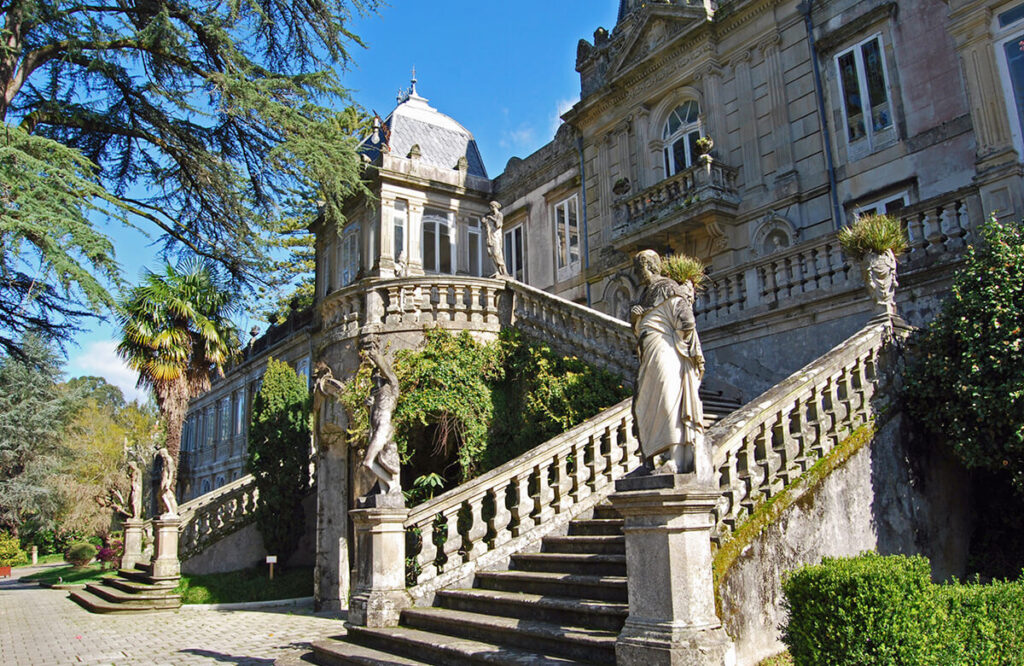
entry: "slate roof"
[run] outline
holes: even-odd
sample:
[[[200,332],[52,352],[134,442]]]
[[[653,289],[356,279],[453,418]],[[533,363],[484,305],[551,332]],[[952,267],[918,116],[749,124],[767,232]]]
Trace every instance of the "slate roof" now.
[[[415,144],[420,148],[420,162],[443,169],[455,170],[460,157],[466,157],[469,175],[487,178],[486,170],[473,135],[458,122],[430,106],[427,99],[419,96],[414,89],[407,98],[395,108],[383,123],[386,130],[375,133],[363,143],[362,152],[372,161],[378,159],[386,140],[391,154],[400,157],[407,157]]]

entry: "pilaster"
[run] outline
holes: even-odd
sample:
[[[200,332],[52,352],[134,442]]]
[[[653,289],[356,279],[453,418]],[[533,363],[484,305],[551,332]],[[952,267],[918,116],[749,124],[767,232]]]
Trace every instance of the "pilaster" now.
[[[738,110],[742,151],[744,189],[748,191],[763,185],[763,177],[755,106],[753,102],[754,96],[750,57],[750,52],[745,52],[738,57],[734,63],[737,98],[746,102],[738,105]]]

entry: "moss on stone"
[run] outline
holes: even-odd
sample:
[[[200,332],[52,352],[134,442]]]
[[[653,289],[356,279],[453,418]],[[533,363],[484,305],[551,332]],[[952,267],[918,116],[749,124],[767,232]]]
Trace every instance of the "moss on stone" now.
[[[731,537],[717,549],[713,561],[716,607],[721,617],[721,602],[720,587],[727,573],[746,548],[769,527],[777,522],[784,511],[798,502],[813,503],[813,493],[831,473],[846,463],[853,455],[870,442],[879,428],[874,418],[851,433],[802,475],[772,497],[764,500],[757,505],[751,515],[738,524]]]

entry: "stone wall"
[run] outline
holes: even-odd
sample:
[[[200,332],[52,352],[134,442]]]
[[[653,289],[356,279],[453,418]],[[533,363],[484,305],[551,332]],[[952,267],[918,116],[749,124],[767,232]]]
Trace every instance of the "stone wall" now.
[[[872,438],[816,486],[807,487],[768,527],[748,542],[718,583],[722,620],[736,644],[739,665],[752,665],[784,648],[779,639],[785,616],[782,605],[781,579],[785,573],[808,563],[819,563],[822,557],[852,556],[871,549],[884,554],[923,554],[932,560],[933,577],[938,581],[964,573],[970,532],[970,499],[963,468],[938,450],[909,451],[904,417],[899,412],[882,425]],[[746,538],[741,526],[736,538]]]

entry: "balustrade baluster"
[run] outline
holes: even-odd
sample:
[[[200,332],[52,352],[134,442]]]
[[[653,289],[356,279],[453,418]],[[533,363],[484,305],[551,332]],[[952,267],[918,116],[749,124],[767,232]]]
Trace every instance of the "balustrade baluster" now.
[[[549,460],[539,465],[535,468],[538,489],[535,499],[535,509],[534,514],[538,524],[542,524],[556,513],[553,505],[554,491],[551,482],[550,475],[554,469],[555,460]]]
[[[924,251],[927,245],[924,228],[923,217],[919,212],[907,217],[905,221],[908,238],[909,252],[911,259],[915,258],[919,253]]]
[[[508,490],[511,484],[509,480],[500,482],[488,491],[494,507],[494,514],[490,520],[489,528],[493,536],[493,548],[497,548],[512,539],[512,532],[508,529],[513,517],[507,506]]]
[[[577,503],[588,497],[591,493],[591,489],[587,481],[591,479],[590,470],[587,459],[587,455],[590,438],[578,437],[573,445],[573,453],[575,464],[573,478],[573,486],[571,491],[573,498],[573,503]]]
[[[473,561],[488,551],[488,545],[484,538],[487,534],[488,524],[483,518],[483,508],[484,494],[480,494],[468,500],[469,524],[465,531],[465,548],[467,561]]]
[[[739,502],[735,504],[734,517],[738,521],[753,511],[754,503],[752,496],[755,490],[757,482],[755,477],[756,463],[754,440],[750,435],[745,435],[736,454],[736,472],[739,489]]]
[[[419,568],[417,583],[432,579],[438,574],[436,562],[438,555],[438,550],[435,540],[435,524],[436,516],[431,516],[417,525],[420,531],[420,550],[416,557],[416,562]]]
[[[608,461],[602,449],[602,443],[606,435],[606,428],[591,434],[588,438],[588,446],[590,450],[591,465],[590,466],[590,477],[589,482],[592,490],[596,491],[603,487],[607,480],[604,472],[608,469]]]
[[[941,228],[947,239],[945,244],[947,252],[954,252],[959,254],[965,245],[964,238],[966,234],[966,230],[961,224],[960,217],[957,209],[959,202],[955,201],[950,201],[943,206],[941,214]]]
[[[513,534],[518,537],[532,529],[536,523],[532,517],[535,509],[534,500],[530,493],[530,481],[536,471],[532,470],[528,472],[517,474],[513,481],[515,489],[515,503],[512,509],[512,514],[514,522]]]
[[[446,561],[443,566],[442,574],[460,567],[464,560],[463,555],[459,552],[463,545],[463,536],[459,529],[458,522],[458,515],[461,509],[461,504],[447,508],[442,512],[445,522],[445,534],[446,538],[442,548]]]
[[[926,254],[931,255],[936,255],[944,252],[944,247],[943,243],[944,239],[941,226],[941,221],[939,217],[938,212],[935,208],[930,208],[924,212],[924,218],[923,222],[925,229],[925,237],[927,241]]]
[[[468,319],[475,323],[481,323],[483,320],[483,314],[480,307],[480,287],[476,285],[471,285],[469,288],[469,296]]]
[[[573,474],[568,469],[569,462],[568,458],[570,454],[569,452],[555,454],[555,479],[554,488],[555,498],[554,502],[557,513],[563,513],[575,502],[572,494],[573,486]]]

